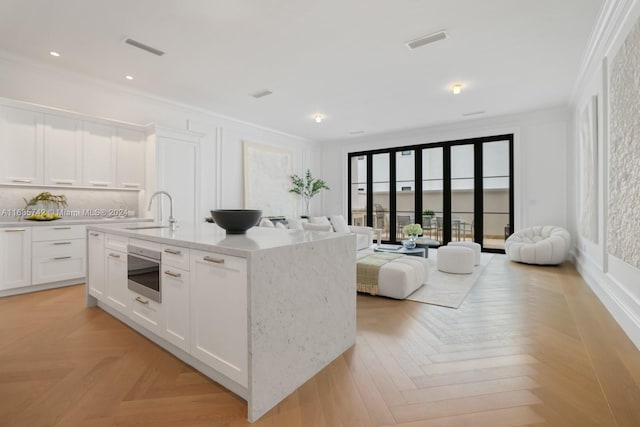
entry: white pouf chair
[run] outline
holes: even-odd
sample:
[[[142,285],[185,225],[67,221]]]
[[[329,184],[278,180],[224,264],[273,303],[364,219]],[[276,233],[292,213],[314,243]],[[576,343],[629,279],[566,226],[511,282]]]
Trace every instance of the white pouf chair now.
[[[534,227],[523,229],[512,234],[505,242],[505,252],[510,260],[529,264],[544,265],[554,265],[562,263],[567,257],[570,247],[570,235],[568,231],[562,227],[552,226],[534,226]]]
[[[448,246],[457,246],[466,247],[472,249],[474,253],[474,265],[476,266],[480,265],[481,259],[481,245],[475,242],[466,242],[462,241],[458,242],[457,241],[455,242],[450,242],[449,241]]]
[[[438,248],[437,253],[437,267],[439,271],[457,274],[471,274],[473,271],[475,260],[474,250],[468,247],[460,246],[450,246],[449,245]]]

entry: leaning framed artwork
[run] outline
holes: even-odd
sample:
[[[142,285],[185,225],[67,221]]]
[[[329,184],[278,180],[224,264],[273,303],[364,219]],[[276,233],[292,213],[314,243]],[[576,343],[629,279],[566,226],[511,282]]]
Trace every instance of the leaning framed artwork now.
[[[244,176],[244,208],[249,209],[261,209],[264,216],[291,216],[294,209],[293,198],[289,192],[290,182],[290,176],[292,172],[292,155],[290,151],[247,141],[244,141],[244,154],[243,158]]]

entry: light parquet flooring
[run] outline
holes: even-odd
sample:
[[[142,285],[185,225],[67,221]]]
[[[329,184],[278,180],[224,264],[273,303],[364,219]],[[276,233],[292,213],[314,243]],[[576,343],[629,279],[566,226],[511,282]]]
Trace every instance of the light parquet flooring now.
[[[536,267],[510,263],[502,256],[495,256],[462,306],[457,310],[417,303],[358,295],[358,343],[253,425],[277,427],[401,426],[406,427],[595,426],[640,427],[640,354],[569,263],[558,267]],[[84,307],[84,286],[77,286],[0,299],[0,426],[180,426],[246,426],[246,403],[99,309]]]

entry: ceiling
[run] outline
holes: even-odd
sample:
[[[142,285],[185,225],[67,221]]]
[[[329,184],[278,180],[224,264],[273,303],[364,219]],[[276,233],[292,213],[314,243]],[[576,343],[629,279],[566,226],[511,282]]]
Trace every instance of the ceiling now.
[[[318,141],[350,138],[352,132],[364,131],[366,135],[567,104],[603,0],[329,0],[319,1],[281,0],[1,0],[0,5],[0,51],[35,60],[252,123]],[[404,42],[441,30],[447,31],[447,39],[410,51]],[[123,43],[126,36],[166,52],[164,56],[156,56]],[[274,94],[257,99],[248,95],[266,88]],[[453,95],[449,86],[458,82],[464,86],[461,94]],[[321,124],[312,119],[316,113],[326,117]],[[62,55],[56,58],[48,54],[53,49]],[[124,75],[134,76],[134,80],[124,80]],[[483,110],[481,115],[463,116]]]

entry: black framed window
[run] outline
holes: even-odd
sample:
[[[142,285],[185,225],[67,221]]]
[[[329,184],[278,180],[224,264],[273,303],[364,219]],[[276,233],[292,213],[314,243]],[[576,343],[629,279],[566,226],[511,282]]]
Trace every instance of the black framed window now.
[[[511,233],[514,215],[513,144],[513,133],[493,136],[357,152],[348,154],[349,176],[349,220],[354,224],[366,225],[381,229],[383,242],[398,243],[403,239],[402,226],[408,223],[418,223],[422,225],[425,237],[437,240],[442,244],[457,240],[474,241],[481,244],[485,252],[504,252],[504,241]]]

